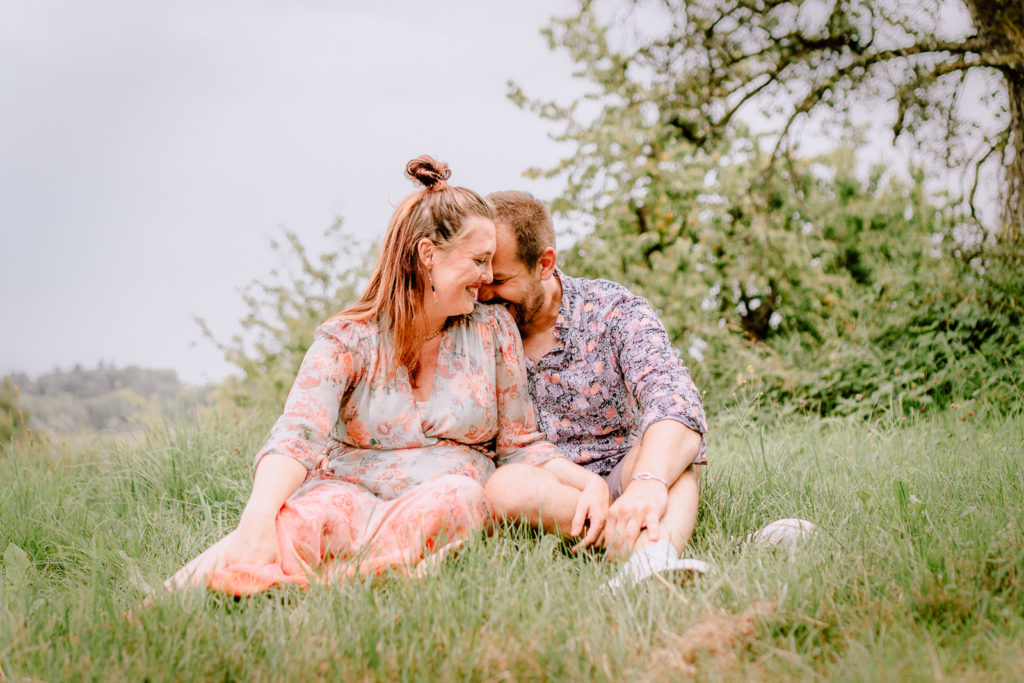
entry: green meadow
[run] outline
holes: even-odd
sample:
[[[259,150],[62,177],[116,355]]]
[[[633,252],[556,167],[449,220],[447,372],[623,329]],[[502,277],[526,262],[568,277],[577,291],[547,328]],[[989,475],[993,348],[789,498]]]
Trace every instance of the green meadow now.
[[[510,102],[543,121],[564,152],[523,176],[561,184],[550,204],[563,251],[558,261],[571,275],[613,279],[648,299],[692,369],[711,418],[699,517],[688,555],[710,563],[710,573],[679,582],[656,577],[614,596],[601,591],[616,568],[598,552],[573,553],[560,539],[513,527],[477,537],[424,578],[385,576],[308,589],[278,589],[240,601],[201,590],[167,594],[161,581],[236,524],[251,484],[251,464],[320,321],[356,299],[377,256],[366,225],[349,232],[338,219],[324,234],[325,251],[317,254],[287,227],[270,245],[282,263],[242,290],[241,332],[220,340],[202,318],[199,328],[238,372],[207,391],[181,390],[173,373],[114,367],[5,377],[0,385],[0,680],[403,681],[672,681],[681,680],[1024,681],[1024,231],[1024,72],[1021,0],[932,3],[812,3],[629,2],[609,14],[604,4],[581,0],[541,31],[548,46],[572,61],[581,90],[547,101],[528,83],[507,85]],[[793,547],[759,547],[743,539],[768,522],[791,517],[809,519],[819,530]],[[96,432],[183,410],[182,396],[195,414],[119,435]],[[877,155],[890,133],[915,154]],[[479,99],[490,92],[476,81],[466,92]],[[477,114],[459,105],[437,116]],[[816,152],[822,132],[833,144]]]
[[[1006,680],[1020,677],[1024,664],[1024,415],[950,406],[926,418],[832,419],[735,412],[713,418],[699,523],[689,553],[712,564],[711,573],[683,584],[654,579],[621,594],[605,597],[600,588],[615,570],[600,554],[571,554],[559,540],[514,529],[476,540],[421,580],[391,576],[302,591],[289,588],[238,601],[200,591],[159,596],[150,607],[137,607],[165,576],[233,526],[248,493],[250,459],[268,425],[207,416],[195,423],[152,428],[141,437],[72,448],[28,441],[6,444],[0,452],[0,549],[0,680],[676,680],[694,675],[706,680]],[[803,517],[820,525],[819,533],[790,550],[740,544],[742,536],[780,517]]]

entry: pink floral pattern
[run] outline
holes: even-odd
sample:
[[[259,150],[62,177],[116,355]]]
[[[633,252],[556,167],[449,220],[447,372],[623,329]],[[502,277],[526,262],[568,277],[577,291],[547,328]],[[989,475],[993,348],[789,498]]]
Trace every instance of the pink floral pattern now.
[[[418,575],[443,559],[445,554],[458,548],[473,534],[483,528],[492,512],[481,485],[469,477],[447,475],[418,486],[393,500],[382,501],[358,485],[345,482],[321,482],[286,502],[275,521],[281,560],[276,564],[260,565],[235,564],[212,572],[207,581],[209,588],[234,595],[248,595],[278,584],[296,584],[305,588],[310,582],[337,583],[354,576],[378,575],[389,569],[409,575]]]
[[[356,574],[377,574],[389,568],[417,574],[483,528],[491,513],[482,485],[498,464],[513,462],[539,464],[562,454],[539,433],[528,394],[524,355],[518,331],[505,308],[478,304],[472,314],[462,317],[443,332],[429,401],[417,402],[405,368],[390,378],[382,361],[389,340],[376,326],[335,319],[320,326],[299,370],[282,414],[255,461],[272,452],[292,457],[310,470],[306,480],[283,506],[276,519],[280,561],[269,565],[236,564],[213,571],[207,578],[209,588],[237,595],[250,594],[280,583],[337,582]]]
[[[541,430],[573,461],[601,475],[607,475],[653,422],[673,418],[703,436],[708,429],[700,394],[669,340],[663,325],[647,301],[614,282],[570,277],[555,269],[562,286],[562,300],[555,331],[559,344],[535,364],[527,359],[530,389]],[[696,463],[706,463],[703,437]]]
[[[335,319],[320,326],[301,366],[282,413],[255,461],[272,452],[294,457],[309,470],[306,486],[321,480],[353,482],[383,500],[391,500],[414,487],[444,475],[459,474],[483,483],[498,463],[519,462],[538,464],[560,455],[557,448],[542,439],[528,395],[525,362],[520,338],[509,313],[501,307],[478,304],[473,313],[459,319],[442,333],[430,401],[418,405],[406,369],[389,379],[382,352],[388,348],[387,336],[374,325]]]

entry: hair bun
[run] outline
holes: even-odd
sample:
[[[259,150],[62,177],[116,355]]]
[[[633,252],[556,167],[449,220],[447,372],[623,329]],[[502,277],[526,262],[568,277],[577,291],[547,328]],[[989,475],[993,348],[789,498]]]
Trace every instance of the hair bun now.
[[[416,182],[420,183],[428,190],[435,190],[447,186],[446,180],[452,175],[446,163],[438,161],[427,155],[422,155],[408,162],[405,173]]]

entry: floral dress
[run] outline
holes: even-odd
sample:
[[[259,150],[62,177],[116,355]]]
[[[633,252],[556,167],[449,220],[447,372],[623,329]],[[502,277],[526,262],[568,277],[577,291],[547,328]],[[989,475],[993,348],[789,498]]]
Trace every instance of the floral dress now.
[[[282,561],[272,566],[234,565],[212,573],[209,586],[232,594],[248,594],[281,582],[306,585],[310,579],[336,581],[354,574],[378,573],[388,567],[416,571],[428,555],[455,547],[483,526],[491,513],[481,485],[498,465],[513,462],[540,464],[561,453],[539,433],[529,398],[522,345],[514,323],[504,307],[478,304],[472,314],[459,318],[442,333],[430,400],[417,402],[406,369],[388,373],[389,338],[374,325],[334,319],[320,326],[301,366],[282,413],[255,462],[271,452],[294,458],[309,470],[306,481],[284,505],[276,520]]]

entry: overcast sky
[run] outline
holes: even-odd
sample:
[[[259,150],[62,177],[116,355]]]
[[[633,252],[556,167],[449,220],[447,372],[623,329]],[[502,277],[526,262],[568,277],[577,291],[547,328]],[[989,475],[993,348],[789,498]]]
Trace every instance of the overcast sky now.
[[[175,369],[186,382],[216,381],[232,370],[199,332],[192,316],[203,316],[220,338],[235,333],[244,310],[237,290],[278,264],[268,242],[285,225],[312,245],[338,215],[352,231],[374,238],[382,234],[394,206],[414,187],[402,176],[406,160],[426,152],[450,163],[454,181],[482,192],[521,187],[548,199],[558,188],[522,179],[529,165],[551,165],[563,151],[547,137],[550,126],[506,100],[506,80],[515,79],[531,94],[564,99],[582,87],[571,79],[572,64],[564,54],[549,52],[539,30],[552,14],[566,14],[574,4],[566,0],[522,0],[515,2],[340,2],[328,0],[173,0],[145,2],[134,0],[29,0],[5,4],[0,29],[0,326],[0,373],[23,371],[35,376],[56,367],[93,366],[99,361]]]
[[[0,374],[19,370],[35,376],[54,368],[109,363],[173,369],[191,383],[219,380],[232,370],[192,320],[202,316],[220,340],[235,334],[245,310],[239,290],[280,264],[268,243],[286,226],[315,250],[329,247],[320,236],[340,216],[350,231],[372,239],[382,235],[394,206],[414,188],[402,173],[408,159],[427,152],[451,164],[454,182],[483,192],[521,188],[548,200],[560,187],[522,178],[529,166],[551,167],[567,151],[550,140],[551,126],[506,100],[507,80],[514,79],[531,95],[566,102],[582,91],[567,55],[550,52],[539,30],[554,16],[571,13],[573,0],[344,2],[340,0],[17,0],[5,3],[0,26]],[[885,126],[895,108],[868,101],[861,119],[878,117],[872,157],[895,161]],[[967,30],[963,8],[952,2],[944,23],[955,33]],[[804,149],[830,145],[833,132],[825,132],[818,145],[813,135],[800,135]],[[979,108],[979,98],[967,96],[960,109]],[[941,186],[948,176],[936,171],[933,180]]]

